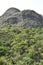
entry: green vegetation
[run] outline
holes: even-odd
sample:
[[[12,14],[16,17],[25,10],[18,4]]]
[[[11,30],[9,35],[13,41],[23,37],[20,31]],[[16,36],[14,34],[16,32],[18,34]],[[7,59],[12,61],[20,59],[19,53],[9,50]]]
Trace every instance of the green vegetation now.
[[[43,65],[43,28],[20,28],[8,26],[8,27],[1,28],[0,31],[0,65]]]

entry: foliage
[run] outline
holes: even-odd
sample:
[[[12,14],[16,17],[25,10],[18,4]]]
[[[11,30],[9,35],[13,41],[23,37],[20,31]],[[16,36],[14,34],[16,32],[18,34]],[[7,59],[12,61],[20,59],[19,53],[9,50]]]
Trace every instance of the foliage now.
[[[43,28],[19,28],[11,26],[7,27],[5,27],[0,29],[0,65],[43,65]]]

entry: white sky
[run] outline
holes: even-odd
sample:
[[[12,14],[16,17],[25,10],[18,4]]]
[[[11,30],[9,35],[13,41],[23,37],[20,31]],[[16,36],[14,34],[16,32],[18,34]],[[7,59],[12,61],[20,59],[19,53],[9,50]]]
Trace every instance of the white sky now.
[[[21,10],[28,9],[34,10],[39,13],[43,15],[43,0],[0,0],[0,15],[2,15],[8,8],[13,7],[17,8]]]

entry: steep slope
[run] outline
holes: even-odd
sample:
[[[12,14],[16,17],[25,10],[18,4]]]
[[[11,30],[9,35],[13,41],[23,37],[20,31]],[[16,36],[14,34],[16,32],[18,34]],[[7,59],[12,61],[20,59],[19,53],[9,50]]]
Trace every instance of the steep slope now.
[[[10,16],[14,14],[15,13],[20,12],[20,10],[16,8],[10,8],[2,15],[5,16]]]
[[[25,22],[27,23],[23,26],[27,26],[36,27],[34,26],[38,27],[43,26],[43,17],[39,14],[32,10],[25,10],[21,12],[23,13],[22,14],[24,22]]]
[[[12,24],[17,26],[24,27],[43,27],[43,16],[39,14],[32,10],[25,10],[21,11],[15,8],[11,8],[7,10],[0,18],[0,27],[3,27],[4,24],[8,24],[7,23],[12,25]]]

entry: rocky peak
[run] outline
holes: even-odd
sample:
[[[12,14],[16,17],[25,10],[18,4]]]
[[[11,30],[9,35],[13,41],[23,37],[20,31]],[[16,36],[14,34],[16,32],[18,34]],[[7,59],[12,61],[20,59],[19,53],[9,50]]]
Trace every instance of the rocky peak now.
[[[14,7],[10,8],[2,15],[5,16],[10,16],[15,13],[20,12],[20,10],[16,8],[12,8]]]
[[[24,26],[22,27],[26,26],[24,27],[42,27],[43,25],[43,16],[32,10],[26,10],[20,11],[19,9],[15,8],[11,8],[7,10],[0,18],[0,22],[1,24],[0,25],[5,23],[6,22],[13,25],[14,24],[16,24],[16,26],[19,24]]]

